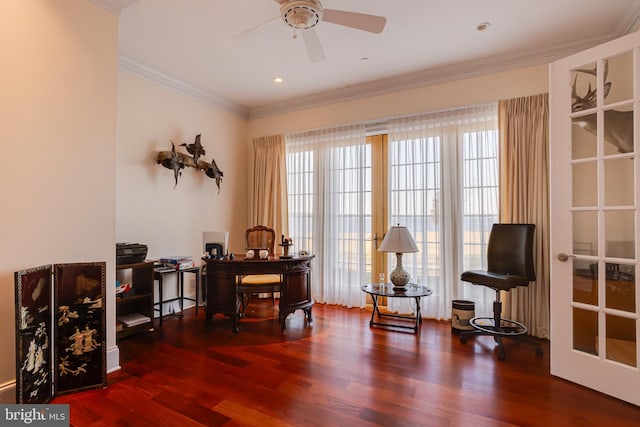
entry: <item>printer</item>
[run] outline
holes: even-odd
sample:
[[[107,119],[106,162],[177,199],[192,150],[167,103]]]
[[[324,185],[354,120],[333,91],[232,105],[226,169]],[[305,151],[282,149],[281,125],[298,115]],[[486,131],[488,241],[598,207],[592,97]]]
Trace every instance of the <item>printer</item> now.
[[[142,244],[138,243],[130,243],[116,243],[116,265],[125,264],[129,264],[142,262],[146,259],[147,253],[147,245]]]

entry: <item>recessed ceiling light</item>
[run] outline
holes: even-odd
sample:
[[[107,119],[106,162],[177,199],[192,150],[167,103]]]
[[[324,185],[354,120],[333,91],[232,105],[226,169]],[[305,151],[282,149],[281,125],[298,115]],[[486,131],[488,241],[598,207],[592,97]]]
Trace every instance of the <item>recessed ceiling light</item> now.
[[[362,57],[360,60],[360,61],[365,62],[369,61],[369,58],[367,57]]]
[[[491,26],[491,23],[487,22],[483,22],[479,24],[478,24],[476,29],[478,30],[476,31],[483,31],[487,29]]]
[[[285,80],[281,77],[274,77],[273,81],[276,83],[281,83]]]

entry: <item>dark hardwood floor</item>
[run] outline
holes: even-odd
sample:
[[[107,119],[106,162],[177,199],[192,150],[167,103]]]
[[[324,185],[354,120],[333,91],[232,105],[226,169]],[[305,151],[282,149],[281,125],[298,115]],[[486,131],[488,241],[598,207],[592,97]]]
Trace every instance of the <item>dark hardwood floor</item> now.
[[[52,403],[69,403],[72,426],[368,426],[640,426],[640,408],[551,376],[549,372],[548,342],[543,343],[544,356],[538,359],[532,347],[512,342],[506,342],[506,361],[497,361],[492,337],[480,337],[463,345],[451,331],[449,323],[425,320],[418,336],[409,333],[368,328],[370,311],[323,305],[313,306],[313,327],[304,327],[303,312],[296,312],[287,321],[287,331],[280,331],[276,311],[269,299],[250,304],[247,318],[241,321],[239,335],[232,335],[228,319],[220,319],[212,329],[204,329],[204,311],[186,310],[184,318],[168,317],[163,323],[163,330],[132,336],[119,342],[121,370],[108,376],[108,388],[59,397]]]

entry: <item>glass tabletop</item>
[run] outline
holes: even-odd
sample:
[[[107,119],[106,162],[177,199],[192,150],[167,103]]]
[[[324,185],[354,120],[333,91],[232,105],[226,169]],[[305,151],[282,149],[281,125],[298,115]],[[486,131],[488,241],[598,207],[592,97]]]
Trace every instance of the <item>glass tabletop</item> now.
[[[428,296],[432,294],[432,290],[424,286],[408,283],[404,290],[394,290],[393,284],[389,283],[385,284],[368,284],[362,286],[362,291],[366,293],[379,296],[394,297],[408,297],[412,298]]]

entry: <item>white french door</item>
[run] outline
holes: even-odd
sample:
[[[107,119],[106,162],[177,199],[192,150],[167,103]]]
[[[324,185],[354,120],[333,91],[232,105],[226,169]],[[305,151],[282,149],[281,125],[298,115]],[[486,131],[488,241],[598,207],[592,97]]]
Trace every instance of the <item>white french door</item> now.
[[[640,179],[638,175],[640,122],[640,33],[636,33],[557,61],[550,66],[550,127],[551,261],[551,374],[558,376],[640,406],[640,372],[638,363],[640,351],[640,298],[638,272]]]

